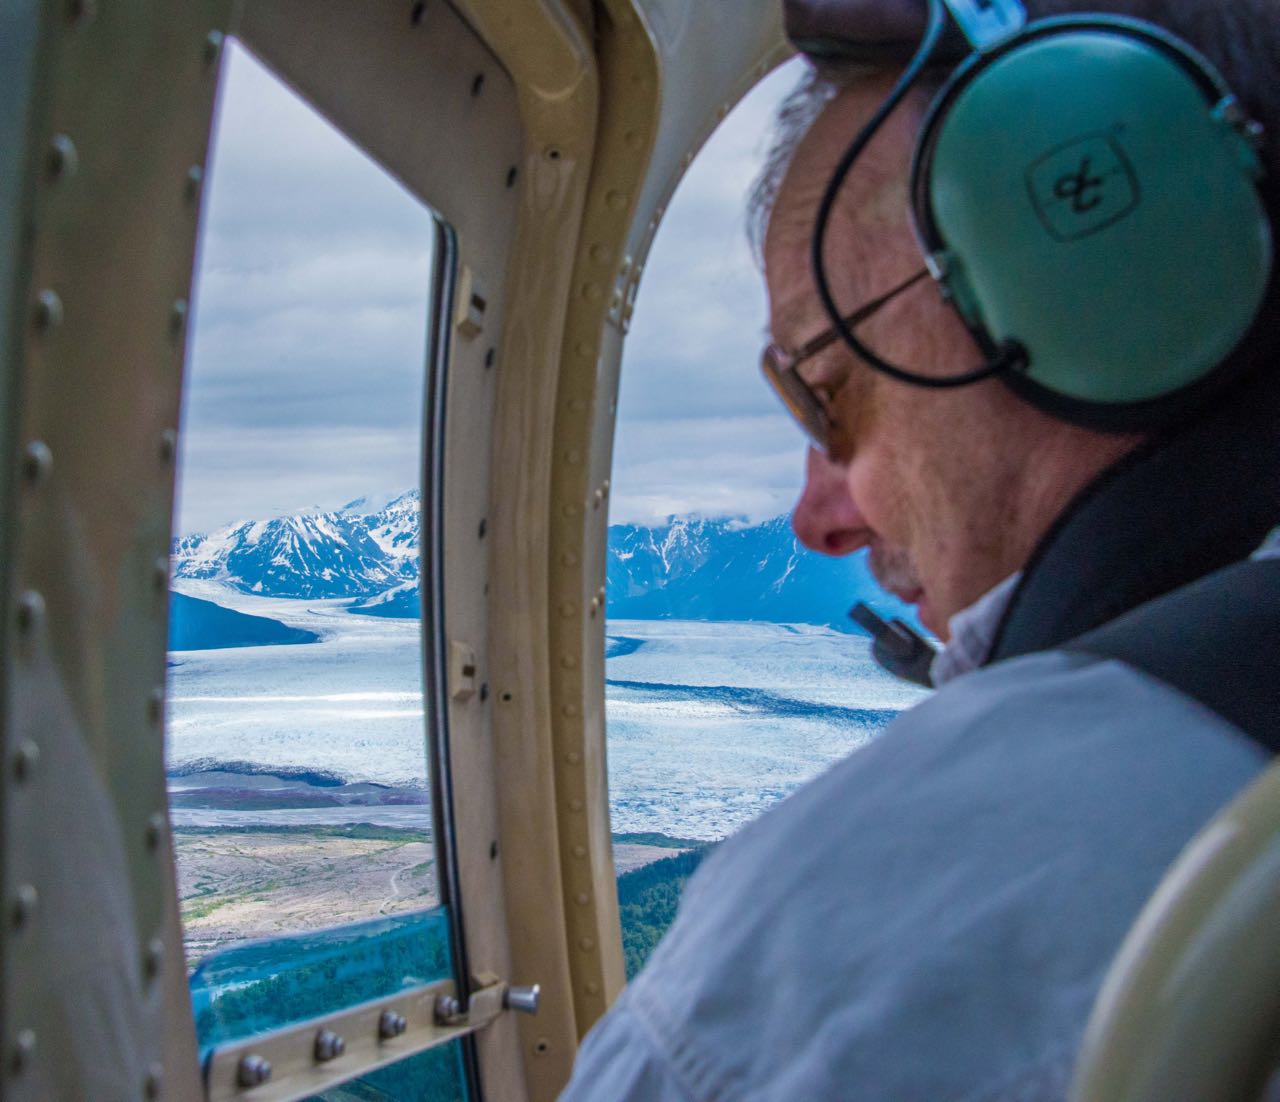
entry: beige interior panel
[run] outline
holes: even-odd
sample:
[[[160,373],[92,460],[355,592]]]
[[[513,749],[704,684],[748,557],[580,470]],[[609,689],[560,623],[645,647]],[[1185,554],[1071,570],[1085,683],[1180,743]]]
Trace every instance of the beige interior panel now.
[[[1191,841],[1135,923],[1110,970],[1089,1021],[1071,1096],[1074,1102],[1241,1102],[1262,1098],[1264,1085],[1280,1065],[1280,940],[1276,937],[1280,903],[1280,766],[1273,766]]]

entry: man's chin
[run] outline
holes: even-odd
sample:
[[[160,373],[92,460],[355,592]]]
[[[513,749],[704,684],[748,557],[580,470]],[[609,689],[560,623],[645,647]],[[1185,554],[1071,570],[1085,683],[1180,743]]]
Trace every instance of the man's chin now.
[[[914,602],[910,602],[915,605],[917,616],[923,626],[936,637],[944,642],[948,641],[950,636],[948,619],[936,613],[930,604],[926,593],[922,589]]]

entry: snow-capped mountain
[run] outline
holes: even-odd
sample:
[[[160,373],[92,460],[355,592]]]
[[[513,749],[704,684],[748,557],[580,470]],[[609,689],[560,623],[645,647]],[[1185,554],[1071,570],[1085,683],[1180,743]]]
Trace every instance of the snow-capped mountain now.
[[[192,535],[173,541],[172,568],[175,579],[214,579],[241,591],[271,596],[309,599],[375,595],[416,578],[420,520],[420,497],[416,490],[400,495],[376,512],[362,514],[357,501],[337,511],[294,515],[266,520],[240,522],[207,534]]]
[[[787,517],[782,516],[754,526],[735,519],[674,518],[661,527],[610,526],[607,567],[608,616],[619,619],[668,619],[741,620],[822,624],[855,632],[846,612],[856,601],[865,600],[883,615],[913,619],[910,609],[879,588],[867,567],[865,553],[835,559],[808,551],[796,542]]]
[[[834,559],[811,553],[796,543],[786,516],[755,525],[732,519],[674,518],[662,526],[611,525],[607,564],[608,616],[617,619],[669,619],[744,620],[823,624],[854,631],[846,612],[856,600],[868,600],[884,615],[910,616],[904,606],[882,592],[871,577],[863,555]],[[290,598],[358,598],[350,611],[368,615],[410,618],[421,615],[417,582],[421,498],[415,490],[383,503],[362,498],[336,511],[238,523],[209,534],[175,540],[172,571],[176,579],[211,579],[248,593]]]

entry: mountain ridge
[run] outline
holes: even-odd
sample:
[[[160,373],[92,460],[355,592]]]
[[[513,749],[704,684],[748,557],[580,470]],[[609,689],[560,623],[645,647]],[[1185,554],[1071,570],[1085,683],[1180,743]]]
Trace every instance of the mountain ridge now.
[[[755,524],[740,518],[710,518],[674,516],[661,525],[610,524],[606,562],[607,616],[612,619],[671,619],[788,622],[824,625],[852,633],[860,630],[847,619],[848,607],[862,599],[885,615],[913,619],[911,610],[878,587],[862,553],[836,559],[808,551],[796,540],[785,515]],[[173,578],[217,581],[245,593],[302,599],[350,598],[352,613],[413,619],[421,614],[417,584],[421,495],[412,489],[369,511],[380,499],[360,498],[337,510],[238,522],[211,532],[173,540]]]

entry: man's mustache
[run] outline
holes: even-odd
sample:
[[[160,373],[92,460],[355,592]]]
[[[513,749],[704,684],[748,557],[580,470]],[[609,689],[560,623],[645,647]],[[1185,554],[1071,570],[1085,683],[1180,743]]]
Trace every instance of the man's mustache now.
[[[899,595],[910,593],[922,588],[919,578],[909,552],[903,548],[888,548],[878,545],[872,547],[869,553],[869,565],[872,573],[881,587]]]

